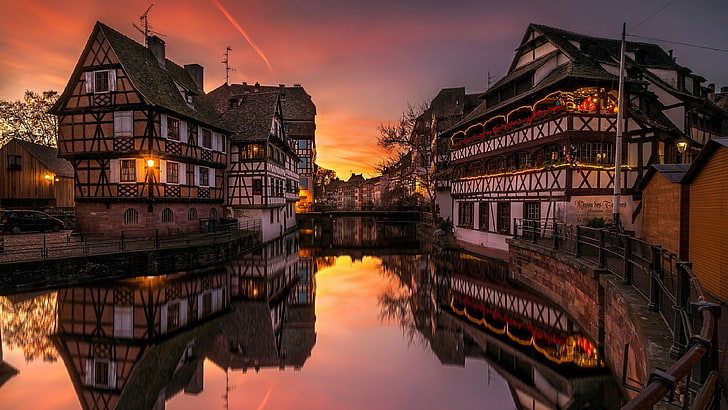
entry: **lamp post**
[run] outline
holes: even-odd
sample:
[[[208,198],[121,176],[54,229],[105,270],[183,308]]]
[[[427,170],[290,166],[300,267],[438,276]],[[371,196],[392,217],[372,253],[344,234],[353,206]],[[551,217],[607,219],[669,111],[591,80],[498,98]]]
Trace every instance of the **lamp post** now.
[[[149,198],[148,212],[152,212],[153,208],[152,201],[154,196],[153,193],[153,186],[155,181],[155,177],[154,170],[155,163],[154,159],[149,158],[146,162],[147,167],[146,174],[146,180],[148,187],[148,200]]]

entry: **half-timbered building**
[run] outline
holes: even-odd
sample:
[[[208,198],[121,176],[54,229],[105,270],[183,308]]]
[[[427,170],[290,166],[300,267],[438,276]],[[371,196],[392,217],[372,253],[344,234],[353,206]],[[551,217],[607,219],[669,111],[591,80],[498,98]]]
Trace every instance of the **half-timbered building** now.
[[[101,23],[97,22],[64,91],[51,111],[58,116],[59,130],[58,141],[59,155],[72,163],[75,171],[75,192],[77,227],[84,232],[157,232],[161,234],[198,229],[200,218],[221,216],[224,198],[223,177],[227,156],[228,134],[219,122],[203,91],[203,67],[197,64],[180,66],[165,57],[165,42],[155,36],[147,37],[146,47]]]
[[[615,180],[615,157],[620,51],[620,41],[592,37],[531,23],[522,39],[507,75],[485,92],[478,107],[442,136],[452,141],[450,156],[453,173],[451,188],[456,235],[467,242],[506,249],[505,238],[512,233],[515,218],[546,219],[575,224],[612,220],[612,202]],[[677,64],[672,56],[654,44],[627,42],[624,117],[624,140],[622,146],[620,220],[625,229],[638,231],[639,200],[633,199],[633,189],[652,163],[688,163],[706,142],[720,133],[720,125],[728,115],[708,98],[710,89],[700,86],[704,78]]]
[[[242,220],[256,219],[261,221],[262,239],[267,241],[283,235],[283,233],[296,228],[295,205],[299,198],[298,193],[299,178],[296,169],[299,160],[290,145],[291,141],[287,138],[283,125],[279,89],[271,92],[256,92],[245,94],[235,99],[235,103],[230,103],[220,116],[224,125],[232,131],[230,154],[230,164],[227,170],[227,205],[231,210],[233,217]]]
[[[298,157],[297,172],[299,176],[299,199],[296,205],[296,212],[305,212],[310,210],[314,202],[314,187],[313,183],[314,165],[316,159],[315,126],[316,107],[310,96],[300,84],[289,86],[282,84],[275,86],[263,86],[258,83],[250,84],[244,82],[239,84],[224,84],[209,93],[218,112],[223,112],[238,105],[240,100],[244,99],[247,94],[255,93],[278,92],[280,97],[281,113],[286,136],[290,141],[290,145]]]
[[[165,398],[165,385],[180,367],[188,363],[201,352],[194,350],[193,338],[207,334],[213,334],[217,327],[193,332],[229,308],[229,285],[227,271],[218,268],[204,272],[154,277],[141,277],[100,286],[59,289],[57,307],[57,329],[53,340],[65,364],[83,409],[122,408],[151,408],[161,393],[162,404]],[[147,397],[138,394],[140,388],[150,393]],[[201,360],[197,365],[202,370]]]

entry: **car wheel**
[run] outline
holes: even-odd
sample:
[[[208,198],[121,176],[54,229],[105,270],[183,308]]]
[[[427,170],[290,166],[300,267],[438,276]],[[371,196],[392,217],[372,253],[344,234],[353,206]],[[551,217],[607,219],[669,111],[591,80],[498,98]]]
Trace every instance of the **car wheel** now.
[[[61,227],[58,225],[54,225],[52,228],[53,232],[56,232],[60,231]]]
[[[21,230],[20,226],[14,226],[11,228],[11,232],[14,234],[17,234],[21,232]]]

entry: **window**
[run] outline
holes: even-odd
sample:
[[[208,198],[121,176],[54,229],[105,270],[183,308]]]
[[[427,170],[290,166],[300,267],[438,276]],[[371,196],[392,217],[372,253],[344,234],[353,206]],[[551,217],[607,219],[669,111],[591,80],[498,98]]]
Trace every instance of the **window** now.
[[[489,231],[489,213],[490,203],[486,202],[481,202],[479,205],[479,222],[478,226],[480,231]]]
[[[468,228],[473,228],[473,212],[474,206],[472,202],[460,202],[458,208],[459,212],[458,213],[458,226]]]
[[[211,208],[209,216],[211,217],[209,218],[216,218],[217,216],[217,209],[213,207],[214,208]]]
[[[209,169],[204,167],[200,167],[199,170],[199,186],[205,186],[205,187],[209,186]]]
[[[307,140],[298,140],[298,148],[299,150],[303,150],[307,149]]]
[[[87,94],[102,93],[107,93],[115,90],[116,86],[116,70],[98,70],[100,71],[85,72],[85,90]]]
[[[21,156],[19,155],[8,155],[7,158],[7,169],[10,170],[20,170],[22,169],[21,160]]]
[[[114,114],[114,137],[133,137],[133,111],[115,111]]]
[[[510,202],[499,202],[497,205],[497,229],[498,233],[503,234],[510,234],[510,222],[511,217],[510,206]]]
[[[306,169],[308,164],[308,158],[304,157],[305,158],[301,158],[299,164],[298,168],[301,169]]]
[[[172,223],[173,221],[173,211],[169,208],[165,208],[162,212],[161,216],[163,224],[164,223]]]
[[[265,156],[265,150],[263,146],[259,144],[247,144],[240,147],[240,159],[263,159]]]
[[[526,202],[524,210],[524,218],[532,220],[540,220],[540,202]]]
[[[108,71],[98,71],[93,74],[95,75],[94,90],[95,93],[101,93],[109,91],[109,76]]]
[[[211,148],[212,146],[212,134],[210,130],[204,129],[203,128],[202,135],[202,146],[205,148]]]
[[[121,338],[133,338],[133,306],[114,306],[114,320],[113,324],[114,332],[114,337]]]
[[[138,224],[138,220],[139,218],[138,213],[135,209],[132,208],[128,209],[124,212],[124,223],[125,225],[134,224]]]
[[[180,302],[170,303],[167,307],[167,330],[175,329],[180,326]]]
[[[116,363],[107,359],[98,359],[90,358],[86,360],[85,385],[97,387],[112,388],[116,388]]]
[[[119,161],[120,167],[120,182],[136,182],[136,160],[123,160],[123,159]]]
[[[179,129],[179,120],[169,117],[167,117],[167,138],[179,141],[180,140]]]
[[[167,183],[171,183],[175,184],[179,183],[179,163],[173,162],[167,162],[166,171],[166,177]]]
[[[263,186],[262,179],[256,178],[258,179],[253,179],[253,194],[256,195],[262,195],[263,191]]]
[[[188,212],[188,221],[192,221],[197,220],[197,212],[196,208],[190,208]]]

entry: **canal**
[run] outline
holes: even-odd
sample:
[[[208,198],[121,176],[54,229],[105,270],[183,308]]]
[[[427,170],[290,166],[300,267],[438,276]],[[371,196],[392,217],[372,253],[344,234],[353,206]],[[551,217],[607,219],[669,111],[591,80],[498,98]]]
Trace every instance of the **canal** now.
[[[0,296],[0,408],[7,409],[203,409],[226,408],[245,409],[494,409],[619,408],[622,401],[620,390],[591,341],[567,315],[553,305],[509,283],[506,262],[460,253],[436,251],[427,241],[419,240],[413,223],[360,218],[338,218],[324,230],[318,226],[292,234],[228,264],[160,276],[140,276],[121,280],[84,283],[59,289]]]

